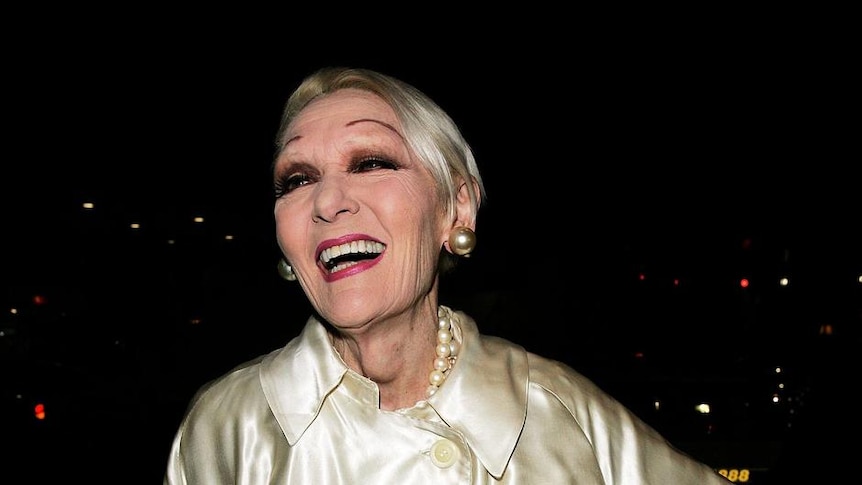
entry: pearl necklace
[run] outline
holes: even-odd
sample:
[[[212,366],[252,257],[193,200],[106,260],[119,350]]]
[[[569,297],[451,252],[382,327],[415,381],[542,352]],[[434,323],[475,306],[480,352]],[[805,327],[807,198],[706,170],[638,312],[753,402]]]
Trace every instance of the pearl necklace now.
[[[433,394],[434,395],[446,379],[456,360],[460,349],[460,339],[456,339],[453,333],[449,312],[442,307],[438,307],[438,324],[436,352],[437,356],[434,360],[433,365],[433,369],[429,375],[429,385],[426,391],[426,396],[430,398]]]

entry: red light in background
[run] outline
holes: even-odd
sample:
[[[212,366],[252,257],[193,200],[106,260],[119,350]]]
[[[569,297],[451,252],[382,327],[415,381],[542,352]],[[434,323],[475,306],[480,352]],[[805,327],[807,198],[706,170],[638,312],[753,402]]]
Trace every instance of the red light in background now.
[[[44,296],[40,295],[34,295],[33,299],[33,303],[36,305],[41,305],[45,303],[45,300]]]
[[[739,283],[740,287],[745,288],[747,288],[750,284],[750,283],[749,279],[745,278],[741,278]]]
[[[35,405],[34,410],[34,414],[37,420],[44,420],[46,416],[45,409],[45,407],[43,403],[39,403]]]
[[[646,279],[646,275],[643,273],[639,273],[638,278],[640,281],[644,281]]]

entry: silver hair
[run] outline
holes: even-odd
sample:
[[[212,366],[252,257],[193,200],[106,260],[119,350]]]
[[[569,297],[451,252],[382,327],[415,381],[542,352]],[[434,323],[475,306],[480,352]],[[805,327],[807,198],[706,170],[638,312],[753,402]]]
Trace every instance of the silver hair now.
[[[436,181],[438,195],[444,203],[450,217],[454,217],[457,194],[461,183],[466,182],[474,216],[485,197],[485,189],[472,150],[451,117],[435,102],[414,86],[392,77],[369,69],[338,67],[325,67],[314,72],[305,78],[287,100],[276,137],[277,154],[281,153],[286,132],[294,119],[311,101],[339,90],[351,88],[371,92],[386,102],[394,111],[403,129],[407,145],[427,168]]]

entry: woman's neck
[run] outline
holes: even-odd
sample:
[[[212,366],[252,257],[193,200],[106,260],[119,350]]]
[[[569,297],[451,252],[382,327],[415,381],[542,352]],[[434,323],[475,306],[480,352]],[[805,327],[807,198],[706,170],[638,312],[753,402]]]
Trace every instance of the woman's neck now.
[[[380,408],[386,410],[393,410],[411,407],[417,402],[426,398],[429,372],[433,369],[433,363],[436,356],[437,334],[436,316],[430,317],[426,315],[415,321],[379,322],[359,334],[344,332],[333,334],[333,345],[348,367],[376,383],[380,394]]]

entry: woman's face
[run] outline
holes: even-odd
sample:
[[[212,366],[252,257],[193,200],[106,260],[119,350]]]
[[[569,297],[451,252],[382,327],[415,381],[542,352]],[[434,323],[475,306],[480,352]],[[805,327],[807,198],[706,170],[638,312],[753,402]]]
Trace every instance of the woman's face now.
[[[277,158],[274,171],[277,200],[274,207],[277,241],[316,310],[335,326],[359,328],[375,317],[401,312],[420,301],[435,284],[439,251],[450,229],[431,174],[413,155],[403,139],[402,129],[392,109],[381,99],[364,91],[350,89],[338,91],[314,101],[299,114],[285,133],[284,149]]]

